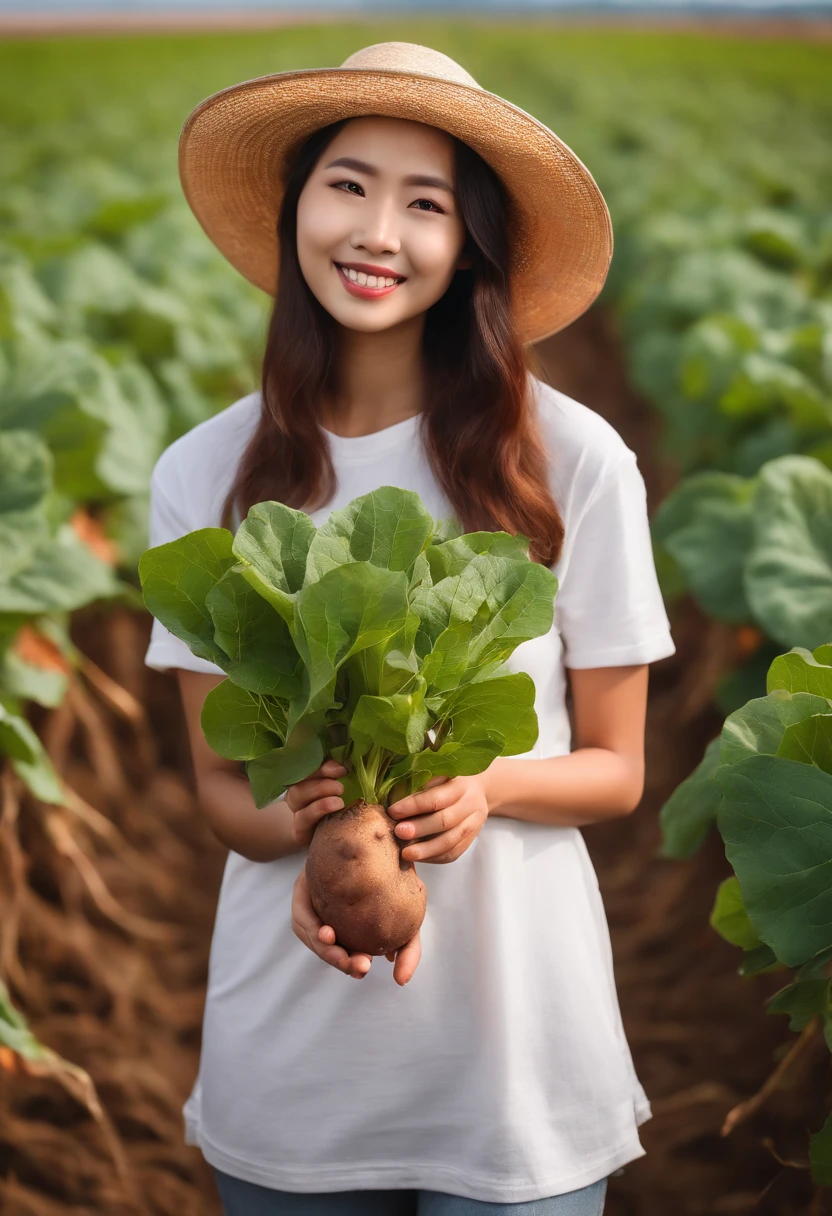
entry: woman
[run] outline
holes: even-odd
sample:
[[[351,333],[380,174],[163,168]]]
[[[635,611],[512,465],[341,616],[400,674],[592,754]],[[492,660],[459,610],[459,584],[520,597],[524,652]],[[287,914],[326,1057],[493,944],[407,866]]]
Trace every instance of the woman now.
[[[604,909],[580,827],[630,813],[642,797],[648,664],[675,651],[653,565],[643,482],[633,453],[607,421],[536,378],[524,345],[564,327],[588,307],[603,285],[613,248],[608,211],[590,173],[556,135],[510,103],[481,89],[458,64],[428,47],[389,42],[362,49],[338,68],[284,73],[228,88],[199,105],[183,128],[179,161],[186,196],[209,236],[241,272],[275,296],[261,387],[173,443],[153,471],[151,540],[154,546],[208,525],[235,526],[255,501],[282,500],[322,524],[330,511],[383,484],[415,490],[436,519],[457,515],[465,530],[500,529],[530,537],[530,554],[560,578],[552,631],[517,647],[506,666],[535,679],[539,742],[526,756],[498,758],[483,774],[435,780],[389,808],[408,859],[418,860],[429,903],[421,933],[390,961],[348,955],[315,916],[303,881],[304,850],[320,817],[340,808],[343,768],[331,759],[264,810],[256,811],[245,776],[207,748],[198,720],[205,695],[224,675],[155,623],[146,661],[155,669],[178,668],[201,807],[229,852],[214,930],[199,1077],[186,1107],[187,1133],[214,1168],[226,1213],[372,1214],[598,1216],[610,1174],[644,1153],[636,1128],[651,1115],[621,1027]],[[567,671],[575,731],[566,709]]]

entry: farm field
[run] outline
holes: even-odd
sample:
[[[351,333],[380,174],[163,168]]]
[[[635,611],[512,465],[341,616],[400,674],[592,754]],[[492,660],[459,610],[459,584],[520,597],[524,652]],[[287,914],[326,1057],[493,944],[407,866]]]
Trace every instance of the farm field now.
[[[481,82],[547,122],[590,167],[610,205],[617,245],[607,286],[591,312],[537,349],[548,379],[611,420],[637,454],[647,483],[658,564],[679,651],[652,669],[645,799],[630,819],[585,831],[609,916],[624,1023],[655,1117],[640,1130],[647,1154],[611,1182],[610,1216],[824,1213],[832,1203],[832,1131],[818,1137],[830,1108],[829,942],[770,924],[753,882],[771,841],[757,836],[743,853],[731,840],[730,815],[716,809],[735,761],[832,806],[828,742],[832,693],[832,128],[828,44],[615,32],[397,22],[231,33],[0,42],[0,436],[0,982],[0,1119],[0,1206],[12,1216],[48,1216],[61,1212],[200,1214],[219,1210],[200,1154],[182,1146],[180,1108],[195,1073],[210,930],[224,855],[198,818],[175,680],[141,665],[151,621],[141,604],[135,565],[145,545],[149,470],[166,443],[255,386],[267,303],[214,252],[180,197],[176,169],[177,130],[194,104],[222,86],[272,71],[338,63],[360,45],[392,38],[428,43],[460,60]],[[757,1093],[782,1061],[782,1083],[727,1135],[720,1134],[728,1112]],[[779,689],[795,711],[766,751],[761,723]],[[726,718],[745,727],[743,755],[730,752],[716,744]],[[789,886],[779,903],[789,927],[801,920],[801,894]],[[795,647],[788,684],[766,675]],[[788,985],[792,991],[769,1013],[765,1002]],[[829,866],[817,840],[808,865]]]

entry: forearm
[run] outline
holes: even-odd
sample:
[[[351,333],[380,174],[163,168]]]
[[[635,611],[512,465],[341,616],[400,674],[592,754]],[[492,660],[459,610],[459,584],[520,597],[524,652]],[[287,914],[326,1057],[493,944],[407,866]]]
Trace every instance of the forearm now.
[[[588,747],[577,749],[567,755],[536,759],[496,758],[487,771],[487,790],[490,815],[559,826],[583,826],[621,816],[634,809],[640,800],[643,789],[643,766],[613,751],[601,748]]]
[[[219,840],[228,848],[252,861],[268,862],[301,850],[292,835],[293,815],[288,805],[282,799],[259,810],[255,806],[248,780],[243,774],[215,770],[199,784],[197,791],[200,804],[211,828]]]

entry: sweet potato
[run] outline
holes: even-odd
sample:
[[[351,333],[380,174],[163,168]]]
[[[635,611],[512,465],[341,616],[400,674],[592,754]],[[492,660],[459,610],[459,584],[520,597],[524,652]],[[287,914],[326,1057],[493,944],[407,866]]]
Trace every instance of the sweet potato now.
[[[395,824],[382,806],[359,799],[342,810],[327,815],[318,821],[308,852],[306,863],[307,883],[313,907],[323,923],[333,926],[337,942],[350,952],[383,955],[399,949],[411,939],[422,924],[426,908],[425,886],[412,863],[401,858],[402,845],[394,834]]]

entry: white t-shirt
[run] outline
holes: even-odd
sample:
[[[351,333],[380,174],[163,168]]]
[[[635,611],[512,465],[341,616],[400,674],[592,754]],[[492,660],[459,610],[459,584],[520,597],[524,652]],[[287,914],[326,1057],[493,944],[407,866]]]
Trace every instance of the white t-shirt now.
[[[519,1203],[583,1188],[644,1154],[637,1129],[652,1113],[634,1070],[617,1002],[608,927],[595,873],[579,828],[540,825],[496,816],[487,821],[473,845],[453,864],[418,866],[428,892],[422,959],[411,983],[399,988],[384,957],[357,983],[319,960],[291,931],[289,901],[305,852],[262,864],[228,853],[213,936],[199,1075],[185,1109],[187,1141],[200,1146],[208,1162],[233,1176],[280,1190],[302,1192],[392,1188],[431,1189],[497,1203]],[[532,675],[540,737],[528,757],[562,756],[571,750],[564,669],[649,663],[675,653],[652,556],[644,484],[634,454],[611,425],[592,410],[532,377],[540,424],[550,458],[551,486],[565,523],[564,552],[553,570],[560,580],[552,631],[518,646],[505,666]],[[152,546],[219,522],[219,509],[261,406],[256,392],[194,428],[164,451],[152,476]],[[331,511],[383,484],[416,490],[434,518],[448,518],[453,510],[434,479],[419,439],[419,415],[369,435],[345,438],[327,431],[339,487],[330,505],[310,515],[319,526]],[[148,666],[222,673],[155,622],[146,659]]]

